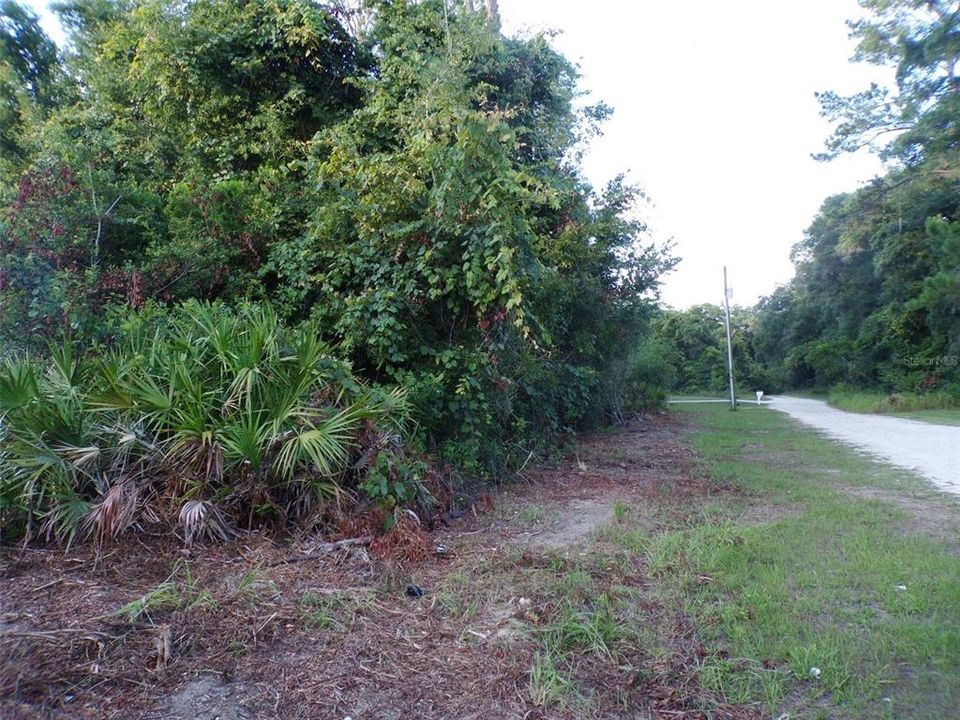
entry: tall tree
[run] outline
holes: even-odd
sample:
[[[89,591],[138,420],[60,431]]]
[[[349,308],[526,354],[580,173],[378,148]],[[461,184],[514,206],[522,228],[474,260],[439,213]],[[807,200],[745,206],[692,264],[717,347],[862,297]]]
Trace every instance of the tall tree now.
[[[953,251],[952,228],[960,211],[960,75],[960,3],[955,0],[860,0],[868,16],[848,24],[858,43],[854,59],[895,68],[895,88],[877,86],[848,97],[830,91],[819,95],[824,116],[837,123],[821,160],[869,146],[888,162],[889,172],[856,192],[828,198],[792,256],[798,271],[788,288],[759,307],[761,355],[794,384],[827,386],[840,382],[897,390],[941,388],[960,393],[960,374],[955,367],[940,367],[940,361],[960,343],[960,310],[952,296],[960,266]]]
[[[0,180],[22,168],[28,159],[29,141],[27,137],[31,126],[39,124],[59,103],[63,89],[63,78],[55,44],[48,38],[40,27],[37,16],[13,0],[1,0],[0,5]]]
[[[854,60],[895,67],[896,89],[890,89],[874,84],[867,90],[848,97],[827,91],[819,95],[824,116],[839,124],[827,142],[827,150],[821,157],[828,158],[866,146],[877,150],[885,158],[912,165],[925,161],[943,163],[943,172],[957,173],[956,159],[960,145],[960,3],[955,0],[860,0],[860,5],[872,15],[850,23],[851,34],[858,42]]]

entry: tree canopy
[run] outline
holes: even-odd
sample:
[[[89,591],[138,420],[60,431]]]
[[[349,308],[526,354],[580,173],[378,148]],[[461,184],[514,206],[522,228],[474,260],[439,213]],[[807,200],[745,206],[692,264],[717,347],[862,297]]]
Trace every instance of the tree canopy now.
[[[858,40],[854,60],[895,68],[895,89],[875,85],[850,97],[831,92],[820,93],[823,115],[838,124],[827,142],[827,158],[866,146],[875,149],[888,159],[895,159],[905,164],[935,163],[952,155],[954,172],[960,132],[960,4],[953,0],[860,0],[860,5],[871,14],[850,24],[851,36]]]

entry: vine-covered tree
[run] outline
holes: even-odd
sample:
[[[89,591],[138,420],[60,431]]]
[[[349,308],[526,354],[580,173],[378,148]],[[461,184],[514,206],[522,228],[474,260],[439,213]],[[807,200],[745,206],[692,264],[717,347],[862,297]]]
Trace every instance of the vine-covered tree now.
[[[603,104],[576,110],[577,72],[542,36],[514,39],[499,33],[495,2],[478,8],[438,0],[323,3],[312,0],[188,0],[68,0],[57,7],[69,34],[71,51],[53,68],[81,89],[13,133],[25,149],[21,163],[0,175],[3,204],[0,239],[0,334],[11,343],[41,343],[62,332],[106,343],[133,309],[195,298],[231,302],[268,301],[289,321],[311,320],[366,379],[407,385],[427,442],[464,466],[488,472],[527,455],[549,436],[593,419],[622,416],[634,400],[621,380],[633,373],[630,355],[647,331],[659,275],[673,264],[665,251],[641,242],[644,229],[633,208],[641,194],[619,179],[597,193],[583,180],[578,164],[582,146],[610,111]]]

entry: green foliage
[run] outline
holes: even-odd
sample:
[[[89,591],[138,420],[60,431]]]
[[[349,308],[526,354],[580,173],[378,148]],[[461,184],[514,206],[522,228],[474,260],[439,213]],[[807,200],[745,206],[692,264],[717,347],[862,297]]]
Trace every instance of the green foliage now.
[[[43,32],[34,13],[12,0],[3,0],[0,4],[0,175],[21,171],[32,149],[31,126],[44,120],[47,115],[61,100],[67,85],[60,65],[56,46]]]
[[[792,387],[828,387],[840,383],[892,391],[957,390],[958,374],[957,352],[960,347],[960,307],[957,303],[960,262],[956,250],[956,231],[948,218],[958,210],[958,197],[953,184],[904,170],[855,193],[829,198],[793,255],[798,270],[793,282],[758,305],[757,356]]]
[[[260,273],[270,244],[298,232],[312,204],[303,185],[302,165],[315,132],[354,110],[361,96],[350,78],[368,71],[364,53],[326,8],[308,0],[247,0],[236,4],[201,0],[178,5],[152,0],[129,3],[76,0],[58,6],[74,51],[62,59],[43,49],[45,75],[75,77],[86,90],[79,97],[44,91],[44,114],[33,113],[22,130],[12,128],[24,149],[17,164],[0,167],[0,338],[27,337],[30,349],[39,350],[65,326],[94,337],[100,333],[105,305],[124,303],[137,309],[148,299],[167,303],[188,298],[238,300],[261,298],[272,283]],[[50,43],[22,17],[2,46],[15,57],[33,57]],[[22,317],[31,318],[31,333],[17,329]]]
[[[669,381],[668,387],[677,391],[692,393],[713,393],[725,391],[728,387],[727,352],[723,308],[711,305],[699,305],[684,311],[668,310],[663,312],[656,326],[656,353],[651,360],[672,366],[672,373],[666,368],[659,370],[664,381]],[[752,310],[736,307],[731,309],[731,333],[733,349],[735,383],[741,389],[773,392],[781,389],[777,377],[766,369],[758,358],[754,343],[758,318]]]
[[[572,105],[575,71],[540,38],[525,42],[503,39],[472,15],[446,17],[438,3],[398,4],[381,9],[373,34],[380,75],[360,81],[367,99],[360,111],[318,136],[307,170],[319,188],[317,208],[307,234],[298,241],[275,246],[269,268],[281,280],[280,296],[288,313],[311,316],[331,331],[358,368],[405,384],[430,442],[446,457],[474,472],[500,472],[557,434],[592,419],[619,415],[602,379],[644,333],[656,277],[672,263],[660,250],[636,248],[643,225],[627,219],[638,193],[618,180],[597,197],[563,163],[577,141]],[[531,66],[549,75],[530,74]]]
[[[960,78],[957,71],[960,58],[960,7],[955,0],[860,0],[861,6],[872,14],[850,24],[851,36],[859,40],[854,60],[895,67],[895,90],[873,85],[866,91],[846,97],[828,91],[819,95],[824,116],[839,123],[827,144],[826,159],[865,146],[880,150],[883,156],[912,164],[931,162],[952,155],[954,168],[960,133]]]
[[[908,309],[925,311],[927,324],[934,335],[944,338],[943,348],[946,355],[960,356],[960,220],[950,223],[942,217],[929,217],[926,223],[926,231],[932,247],[932,254],[935,264],[933,273],[923,278],[922,289],[916,298],[909,302]]]
[[[121,326],[129,311],[191,300],[270,303],[285,322],[305,321],[367,380],[405,386],[425,445],[471,473],[500,473],[580,426],[615,419],[660,397],[655,380],[630,354],[647,338],[659,276],[674,263],[666,250],[642,243],[645,229],[635,213],[642,194],[619,179],[597,192],[584,183],[577,165],[585,143],[610,111],[602,104],[577,110],[577,70],[542,37],[504,38],[479,14],[436,1],[366,3],[355,17],[313,0],[196,0],[178,5],[156,0],[67,0],[57,10],[69,32],[69,52],[56,57],[25,15],[5,46],[55,59],[44,76],[73,78],[83,92],[45,92],[44,111],[13,131],[24,150],[18,164],[0,170],[0,341],[36,352],[65,334],[83,347],[129,342]],[[217,442],[226,468],[272,486],[307,459],[336,466],[331,450],[306,433],[292,446],[278,440],[289,427],[264,430],[265,415],[228,404],[229,418],[207,405],[178,406],[209,390],[237,403],[247,396],[221,382],[230,369],[201,347],[187,353],[183,388],[162,356],[138,351],[140,366],[115,368],[113,393],[130,404],[109,411],[142,413],[152,432],[169,431],[184,444],[210,445],[203,433],[224,422]],[[373,467],[369,490],[387,505],[418,493],[416,467]],[[261,392],[254,375],[242,392]],[[363,20],[349,32],[340,19]],[[263,513],[271,504],[244,500]],[[190,517],[213,513],[197,505]]]
[[[352,483],[370,484],[375,468],[398,462],[404,451],[400,436],[408,411],[402,390],[382,391],[357,383],[346,364],[332,358],[312,324],[286,329],[268,307],[245,307],[238,311],[191,302],[172,312],[131,318],[115,350],[78,356],[70,342],[55,349],[48,369],[27,360],[8,361],[0,374],[4,413],[0,431],[0,471],[5,524],[40,521],[42,533],[70,542],[78,532],[95,533],[101,541],[118,535],[135,522],[180,519],[189,541],[204,534],[225,538],[230,526],[302,517]],[[419,485],[397,482],[392,489],[398,501],[416,500]]]
[[[374,463],[367,468],[366,479],[359,485],[368,497],[376,501],[386,509],[421,501],[429,497],[429,493],[423,483],[427,467],[425,463],[419,460],[410,460],[396,453],[379,452]]]
[[[654,338],[647,338],[635,352],[625,359],[625,377],[616,379],[611,385],[611,392],[622,391],[621,401],[623,410],[634,411],[659,407],[666,403],[667,391],[673,387],[676,381],[676,368],[670,363],[668,346]]]
[[[69,168],[39,165],[20,176],[16,201],[0,212],[0,308],[0,334],[14,343],[24,341],[34,349],[43,346],[45,340],[63,331],[89,326],[89,320],[98,301],[98,293],[91,287],[97,280],[97,245],[95,241],[96,220],[83,187]]]

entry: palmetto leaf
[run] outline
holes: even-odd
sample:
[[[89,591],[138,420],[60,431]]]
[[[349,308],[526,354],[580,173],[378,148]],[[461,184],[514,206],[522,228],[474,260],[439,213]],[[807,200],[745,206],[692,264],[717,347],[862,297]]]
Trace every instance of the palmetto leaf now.
[[[272,432],[272,424],[266,414],[249,412],[241,415],[234,421],[222,427],[216,434],[217,440],[223,448],[225,461],[234,464],[242,462],[248,464],[255,472],[259,470],[264,459],[264,452]]]
[[[71,476],[75,468],[72,464],[44,442],[42,436],[30,432],[14,436],[6,445],[10,456],[8,462],[18,471],[34,480],[39,480],[48,475],[60,478],[67,478]]]
[[[60,391],[62,395],[74,395],[82,383],[84,367],[83,363],[75,356],[72,342],[67,340],[59,345],[54,345],[50,347],[51,364],[48,370],[48,382]]]
[[[0,369],[0,411],[7,411],[22,407],[35,398],[38,392],[38,381],[34,364],[26,360],[15,361],[8,358]]]
[[[90,506],[89,511],[83,521],[83,529],[88,533],[95,533],[99,542],[103,543],[108,539],[115,539],[122,532],[132,524],[136,511],[138,498],[136,493],[127,483],[118,483],[112,487],[103,495],[99,501]]]
[[[356,408],[349,408],[319,423],[306,426],[284,442],[276,462],[278,473],[286,479],[293,479],[297,467],[304,462],[310,463],[321,475],[332,476],[344,468],[350,449],[355,443],[354,437],[359,424],[359,417]]]
[[[403,431],[406,419],[410,413],[410,405],[405,389],[397,386],[388,392],[368,392],[357,402],[366,408],[367,418],[380,422],[388,422],[398,431]]]
[[[90,509],[90,503],[80,497],[70,489],[64,489],[63,497],[44,513],[44,524],[42,530],[47,537],[55,536],[65,542],[68,548],[71,545],[83,521]]]
[[[151,505],[156,497],[184,502],[180,518],[189,542],[202,533],[221,540],[229,535],[226,510],[200,498],[235,498],[230,507],[257,514],[268,505],[273,516],[298,516],[318,500],[342,496],[341,480],[355,463],[350,462],[361,437],[395,438],[408,411],[405,393],[366,388],[351,376],[348,365],[331,358],[315,327],[307,325],[293,332],[282,327],[270,308],[245,307],[238,310],[190,301],[152,325],[139,325],[114,351],[93,360],[76,356],[69,343],[60,348],[44,373],[31,361],[5,362],[0,371],[0,504],[43,520],[43,529],[70,543],[80,528],[102,541],[114,537],[139,518],[162,519],[163,511]]]
[[[259,377],[260,371],[258,367],[242,367],[237,370],[235,378],[227,390],[227,395],[226,404],[234,405],[238,405],[243,401],[251,397],[253,393],[254,386]]]
[[[218,483],[223,480],[224,458],[223,448],[214,437],[214,433],[210,431],[198,436],[179,434],[170,442],[170,448],[165,457],[183,474],[187,485],[197,487],[209,482]]]
[[[148,414],[161,418],[171,411],[173,403],[172,393],[169,384],[164,388],[157,379],[148,374],[144,374],[128,378],[123,384],[133,401]]]
[[[100,448],[94,445],[79,447],[68,445],[58,445],[51,448],[57,455],[78,469],[82,471],[91,466],[96,464],[101,455]]]
[[[292,343],[293,359],[304,375],[308,377],[312,372],[316,372],[320,364],[328,354],[330,348],[313,332],[301,330],[295,334]]]

